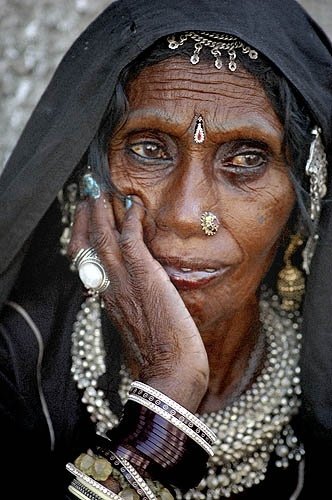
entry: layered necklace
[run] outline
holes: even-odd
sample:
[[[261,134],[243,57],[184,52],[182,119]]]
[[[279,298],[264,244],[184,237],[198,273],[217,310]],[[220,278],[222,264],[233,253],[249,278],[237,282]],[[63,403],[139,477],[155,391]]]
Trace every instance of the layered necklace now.
[[[214,456],[209,458],[207,475],[197,487],[184,494],[176,490],[176,498],[188,500],[193,499],[217,499],[239,493],[264,480],[269,462],[272,456],[276,467],[287,468],[291,460],[300,462],[305,452],[294,433],[291,423],[292,418],[298,411],[300,404],[300,377],[299,358],[301,335],[299,330],[301,319],[298,313],[287,313],[280,308],[278,297],[266,292],[262,292],[260,303],[260,318],[266,353],[264,364],[259,374],[249,388],[244,390],[227,406],[216,412],[202,414],[197,416],[218,436],[214,446]],[[92,421],[96,423],[97,432],[102,434],[118,425],[119,419],[112,411],[103,391],[98,388],[98,379],[106,372],[104,347],[101,326],[101,311],[99,301],[89,296],[82,305],[73,328],[72,339],[72,373],[79,389],[83,391],[82,400],[86,405]],[[126,403],[129,389],[132,381],[126,368],[122,366],[120,376],[119,396],[123,405]]]

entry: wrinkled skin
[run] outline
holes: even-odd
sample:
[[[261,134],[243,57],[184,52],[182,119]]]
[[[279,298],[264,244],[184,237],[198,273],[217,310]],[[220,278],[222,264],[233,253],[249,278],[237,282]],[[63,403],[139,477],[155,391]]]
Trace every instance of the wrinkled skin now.
[[[264,91],[254,77],[239,67],[234,74],[226,69],[218,70],[211,63],[200,62],[196,67],[186,60],[173,58],[144,69],[130,84],[127,93],[129,104],[129,118],[110,140],[109,161],[112,180],[120,193],[134,195],[134,205],[126,212],[121,199],[116,196],[83,203],[77,214],[70,251],[73,256],[81,247],[94,245],[108,273],[111,285],[104,295],[105,305],[110,317],[132,346],[136,344],[139,355],[132,349],[132,368],[136,376],[169,395],[192,411],[209,411],[218,409],[232,393],[242,376],[259,333],[257,290],[274,257],[277,246],[295,202],[295,196],[282,153],[282,127]],[[206,236],[200,225],[200,215],[207,210],[217,215],[220,226],[215,236]],[[202,144],[196,144],[192,138],[199,114],[203,117],[206,137]],[[212,269],[213,280],[197,283],[197,277],[206,276],[205,269]],[[199,271],[183,271],[181,267]]]

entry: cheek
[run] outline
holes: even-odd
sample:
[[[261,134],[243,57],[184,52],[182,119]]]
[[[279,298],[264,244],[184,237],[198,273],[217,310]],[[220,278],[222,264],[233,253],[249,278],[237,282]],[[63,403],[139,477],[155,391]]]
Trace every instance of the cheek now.
[[[183,293],[182,297],[198,327],[207,327],[219,318],[225,319],[230,318],[254,297],[266,273],[272,264],[279,239],[288,220],[295,201],[295,196],[290,182],[285,182],[282,189],[264,190],[256,193],[255,199],[243,201],[233,201],[232,206],[224,217],[224,224],[227,224],[227,230],[233,241],[233,252],[238,255],[238,260],[231,273],[225,280],[197,294]]]
[[[113,202],[113,206],[116,223],[119,230],[121,230],[123,220],[125,212],[123,202],[123,196],[130,195],[136,195],[141,199],[145,207],[152,217],[159,205],[162,194],[165,191],[164,186],[165,182],[154,177],[142,171],[133,171],[123,157],[122,152],[118,152],[114,149],[109,155],[110,178],[114,189]],[[154,225],[151,218],[151,229],[153,235],[154,233]]]
[[[265,255],[270,254],[271,248],[273,248],[278,240],[288,220],[294,206],[295,200],[295,195],[293,187],[287,173],[277,171],[260,185],[250,189],[248,195],[234,200],[228,213],[231,218],[231,224],[229,224],[229,230],[241,248],[245,256],[251,260],[258,259]]]
[[[150,167],[142,168],[134,167],[126,157],[123,151],[123,147],[117,148],[113,146],[109,153],[109,163],[110,175],[112,182],[116,189],[123,194],[136,194],[145,201],[150,199],[154,192],[163,181],[163,172]]]
[[[110,177],[113,184],[117,190],[123,194],[129,194],[130,189],[132,188],[133,182],[131,177],[128,173],[128,170],[124,161],[123,156],[121,149],[115,148],[109,151],[108,158]]]

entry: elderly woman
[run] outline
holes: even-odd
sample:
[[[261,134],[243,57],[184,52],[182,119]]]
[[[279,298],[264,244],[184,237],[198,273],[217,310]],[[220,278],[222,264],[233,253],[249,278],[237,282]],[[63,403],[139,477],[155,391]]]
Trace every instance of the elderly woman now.
[[[36,498],[163,498],[190,498],[288,499],[307,498],[313,485],[326,481],[322,453],[331,450],[332,355],[329,228],[332,220],[327,194],[332,110],[331,48],[326,37],[296,2],[268,2],[232,0],[178,1],[120,0],[114,3],[82,34],[65,57],[35,111],[1,178],[1,276],[2,280],[1,347],[1,412],[5,463],[3,476],[16,496],[29,491]]]

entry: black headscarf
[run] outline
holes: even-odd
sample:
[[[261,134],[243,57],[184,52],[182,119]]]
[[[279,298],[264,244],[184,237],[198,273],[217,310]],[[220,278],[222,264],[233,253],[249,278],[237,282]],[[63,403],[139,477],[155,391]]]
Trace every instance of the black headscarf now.
[[[218,31],[236,35],[268,58],[285,76],[303,97],[314,120],[321,127],[326,150],[331,153],[332,133],[332,48],[325,34],[294,0],[178,0],[121,0],[111,4],[82,34],[65,56],[29,121],[0,179],[0,281],[1,303],[7,298],[15,283],[33,235],[39,239],[38,249],[46,248],[51,252],[51,245],[45,246],[43,242],[49,241],[53,228],[51,220],[45,226],[45,218],[57,194],[85,153],[97,130],[122,69],[160,37],[173,33],[187,30]],[[325,204],[321,222],[321,238],[312,265],[312,271],[308,280],[304,312],[304,345],[302,353],[303,416],[312,439],[324,439],[332,445],[332,212],[330,203]],[[331,196],[332,173],[330,168],[330,187],[327,198]],[[53,259],[45,259],[48,269]],[[39,268],[42,275],[43,262],[41,258]],[[39,222],[44,217],[43,231]],[[64,285],[59,279],[59,289]]]

